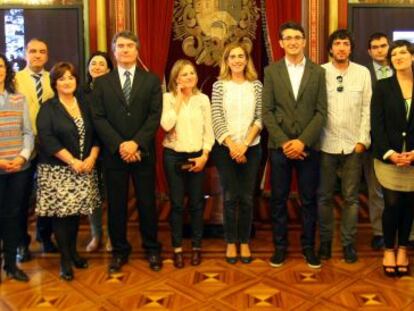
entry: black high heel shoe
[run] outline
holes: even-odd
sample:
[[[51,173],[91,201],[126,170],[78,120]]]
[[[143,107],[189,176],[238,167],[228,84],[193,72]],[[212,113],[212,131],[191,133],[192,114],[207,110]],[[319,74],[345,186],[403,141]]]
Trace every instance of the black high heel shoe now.
[[[250,249],[247,244],[247,248],[248,250],[249,256],[243,256],[242,249],[244,246],[244,244],[241,244],[240,247],[240,261],[244,264],[249,264],[253,261],[253,257],[252,257]]]
[[[409,264],[405,265],[397,265],[396,268],[396,272],[397,276],[401,277],[410,275],[410,269]]]
[[[236,264],[238,259],[237,254],[237,248],[235,244],[227,244],[227,246],[225,258],[226,262],[230,264]],[[235,247],[235,254],[237,255],[233,256],[228,256],[227,254],[229,253],[229,249],[230,245]]]
[[[385,265],[384,262],[386,255],[387,254],[391,255],[392,254],[394,258],[394,261],[392,262],[395,262],[395,253],[394,249],[385,249],[384,251],[384,255],[382,263],[384,274],[388,277],[396,277],[397,275],[397,266],[395,265]]]
[[[232,264],[236,264],[238,259],[237,256],[233,257],[227,257],[226,255],[225,259],[227,263]]]
[[[253,261],[253,257],[251,256],[247,256],[245,257],[241,256],[240,259],[241,262],[245,264],[249,264]]]
[[[388,266],[384,265],[382,266],[383,268],[384,274],[388,277],[396,277],[397,275],[397,267],[395,266]]]
[[[397,264],[396,266],[396,270],[397,276],[401,277],[410,275],[410,269],[409,265],[410,263],[409,258],[407,254],[407,247],[403,246],[399,246],[398,249],[397,258],[397,262],[402,262],[399,260],[402,255],[404,259],[405,256],[405,260],[402,261],[407,263],[405,265]]]

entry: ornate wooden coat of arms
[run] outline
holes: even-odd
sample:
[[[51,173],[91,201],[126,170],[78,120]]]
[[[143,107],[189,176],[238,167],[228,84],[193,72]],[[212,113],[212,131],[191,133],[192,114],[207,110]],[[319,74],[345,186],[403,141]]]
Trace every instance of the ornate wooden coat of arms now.
[[[255,0],[176,0],[174,12],[174,40],[182,40],[182,48],[186,56],[194,57],[197,64],[214,65],[218,65],[221,56],[225,45],[233,41],[243,42],[251,49],[256,32],[257,22],[259,15],[259,9],[256,7]]]

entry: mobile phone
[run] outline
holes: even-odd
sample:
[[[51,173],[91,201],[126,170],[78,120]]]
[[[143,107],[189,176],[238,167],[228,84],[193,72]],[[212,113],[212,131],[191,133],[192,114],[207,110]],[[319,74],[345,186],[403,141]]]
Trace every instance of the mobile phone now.
[[[180,173],[180,172],[187,171],[194,165],[193,162],[187,161],[189,160],[183,160],[185,161],[180,161],[175,163],[175,165],[176,171]]]

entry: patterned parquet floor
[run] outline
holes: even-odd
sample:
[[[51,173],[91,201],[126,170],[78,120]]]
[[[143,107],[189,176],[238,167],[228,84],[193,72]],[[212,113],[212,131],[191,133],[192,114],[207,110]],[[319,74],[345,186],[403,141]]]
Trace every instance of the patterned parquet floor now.
[[[342,259],[341,247],[337,235],[334,245],[334,258],[323,263],[323,267],[317,270],[308,268],[301,255],[299,242],[300,228],[295,222],[290,226],[289,235],[290,246],[288,259],[285,265],[280,268],[271,268],[267,262],[272,253],[271,233],[268,225],[256,225],[257,231],[252,243],[252,248],[255,259],[250,265],[239,263],[233,266],[224,261],[224,241],[219,238],[204,239],[202,264],[197,267],[191,267],[187,256],[185,269],[175,269],[172,264],[169,234],[166,225],[161,229],[160,236],[164,246],[163,260],[164,266],[161,272],[154,272],[149,269],[141,250],[137,225],[129,224],[129,237],[134,249],[129,262],[120,273],[109,276],[106,270],[110,255],[103,250],[91,254],[83,253],[89,260],[90,266],[87,270],[75,270],[75,279],[71,282],[64,282],[59,277],[59,259],[57,255],[44,255],[40,253],[38,244],[31,243],[35,259],[20,266],[30,275],[30,283],[21,283],[5,278],[4,273],[0,285],[0,311],[23,310],[31,311],[58,310],[88,311],[143,310],[180,310],[187,311],[266,310],[369,310],[373,311],[388,310],[414,310],[414,277],[409,277],[390,279],[383,275],[381,264],[381,252],[375,252],[370,249],[371,230],[367,220],[366,206],[360,210],[360,222],[358,229],[357,248],[360,260],[354,264],[346,264]],[[89,231],[87,225],[82,225],[78,244],[80,251],[84,250],[89,238]],[[185,244],[184,250],[189,250],[189,244]]]
[[[224,242],[217,239],[209,239],[205,240],[203,263],[197,267],[190,266],[187,260],[185,269],[175,269],[172,264],[170,249],[163,254],[164,266],[161,272],[152,272],[143,258],[142,252],[136,250],[122,272],[111,276],[107,275],[108,254],[103,252],[85,255],[89,258],[90,267],[85,270],[76,270],[74,282],[65,282],[59,279],[59,259],[57,255],[43,255],[38,252],[37,245],[33,245],[35,259],[20,266],[30,275],[30,283],[20,283],[3,277],[0,287],[0,311],[18,310],[174,310],[338,310],[414,310],[414,277],[391,279],[384,277],[381,268],[380,253],[372,252],[367,243],[363,244],[363,239],[359,239],[358,247],[360,259],[356,264],[347,264],[343,261],[340,246],[336,244],[334,250],[334,258],[324,263],[322,268],[317,270],[308,268],[301,257],[297,243],[299,232],[293,229],[290,238],[292,245],[287,263],[280,268],[271,268],[268,264],[268,257],[272,254],[270,232],[266,230],[257,232],[252,248],[256,259],[249,265],[238,263],[234,265],[227,264],[223,259]],[[88,238],[86,228],[82,228],[80,248],[85,244]],[[132,244],[138,248],[139,243],[137,234],[131,233]],[[360,227],[360,236],[370,238],[370,234],[366,228]],[[168,232],[161,232],[165,245],[168,240]],[[130,232],[137,228],[131,225]]]

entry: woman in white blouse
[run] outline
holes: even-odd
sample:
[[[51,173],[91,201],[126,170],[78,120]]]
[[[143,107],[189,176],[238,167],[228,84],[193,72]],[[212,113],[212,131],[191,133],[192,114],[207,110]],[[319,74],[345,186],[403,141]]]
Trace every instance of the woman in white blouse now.
[[[164,150],[164,164],[169,190],[171,206],[171,213],[170,220],[172,235],[172,245],[174,249],[174,267],[179,268],[184,267],[183,251],[182,247],[184,198],[186,192],[188,195],[188,202],[191,219],[192,239],[192,246],[191,265],[199,265],[201,261],[201,244],[203,229],[203,211],[204,199],[202,190],[204,175],[204,168],[207,162],[214,140],[211,119],[210,101],[208,97],[200,92],[197,87],[198,77],[194,66],[189,60],[177,60],[172,68],[168,86],[169,92],[163,95],[163,108],[161,120],[161,126],[167,133],[163,142]]]
[[[240,259],[242,263],[250,263],[252,258],[249,246],[253,215],[253,206],[254,194],[261,157],[260,134],[262,127],[261,107],[262,85],[257,79],[257,74],[247,47],[240,43],[232,43],[226,47],[222,57],[219,80],[213,85],[212,102],[212,119],[215,136],[218,143],[214,149],[213,157],[219,173],[223,190],[224,210],[224,232],[227,245],[226,254],[226,262],[233,264],[237,262],[237,244],[240,244]]]

